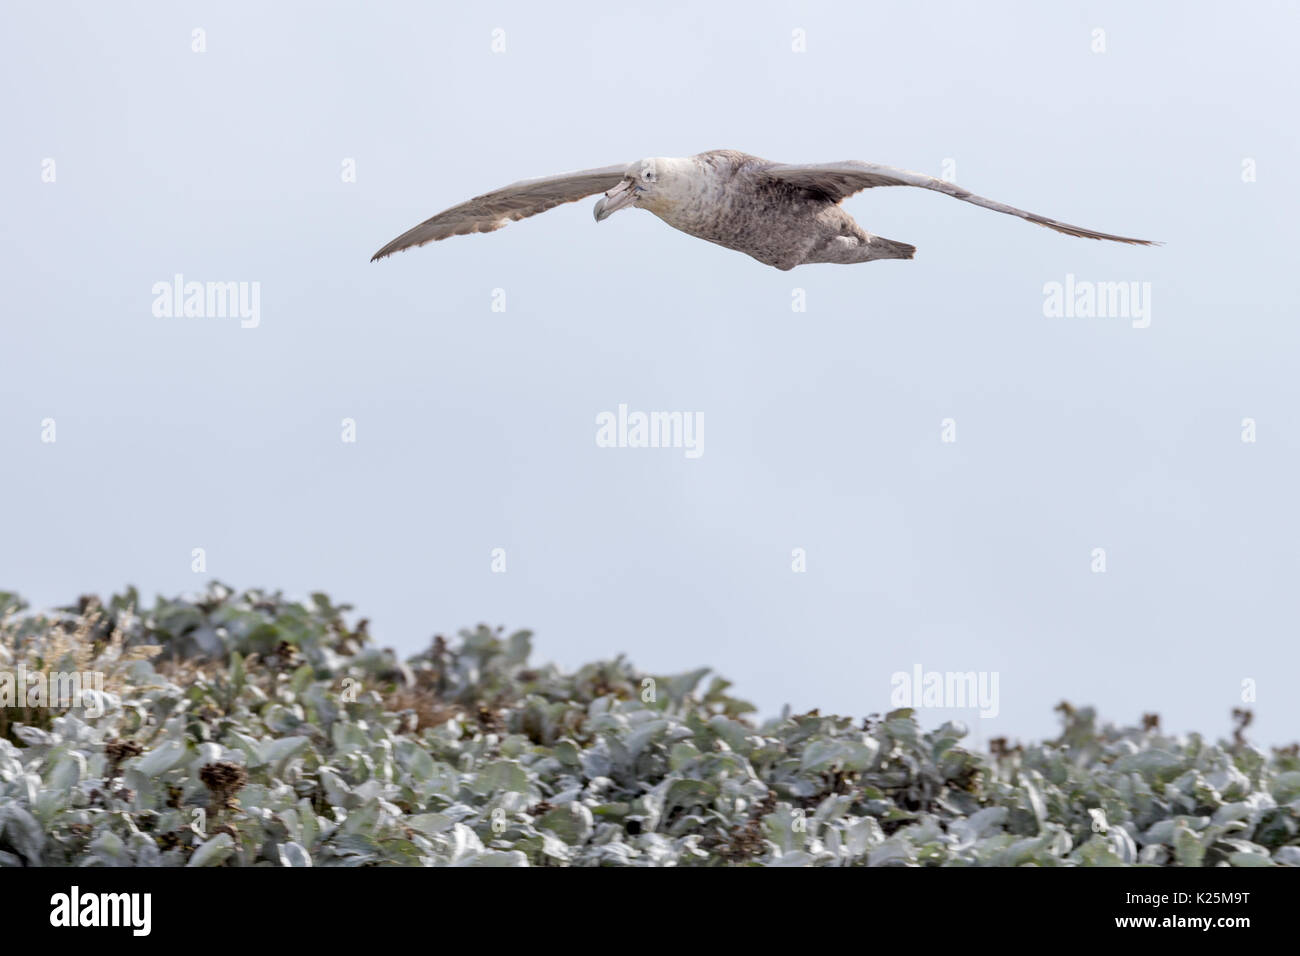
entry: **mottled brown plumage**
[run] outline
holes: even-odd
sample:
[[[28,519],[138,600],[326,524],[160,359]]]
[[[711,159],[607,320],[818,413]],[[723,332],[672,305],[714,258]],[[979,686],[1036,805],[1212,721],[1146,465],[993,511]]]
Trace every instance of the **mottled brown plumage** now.
[[[475,198],[432,217],[385,245],[372,259],[454,235],[492,231],[514,221],[602,191],[606,194],[593,209],[598,222],[624,207],[635,206],[646,209],[682,232],[747,254],[782,271],[807,263],[854,263],[890,258],[911,259],[916,247],[869,234],[840,205],[842,200],[864,189],[886,186],[913,186],[932,190],[991,210],[1015,216],[1071,236],[1142,245],[1159,244],[1078,227],[979,196],[947,181],[901,169],[857,161],[804,165],[778,164],[735,150],[715,150],[684,158],[653,157],[633,163],[520,182]]]

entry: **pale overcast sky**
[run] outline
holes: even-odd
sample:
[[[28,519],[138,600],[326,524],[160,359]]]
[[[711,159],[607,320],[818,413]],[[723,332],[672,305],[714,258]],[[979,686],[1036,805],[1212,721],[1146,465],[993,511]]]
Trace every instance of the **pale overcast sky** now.
[[[576,4],[566,16],[540,4],[195,3],[8,4],[1,33],[0,253],[7,303],[0,329],[0,583],[42,607],[135,584],[147,594],[192,592],[210,579],[302,595],[319,588],[356,605],[381,643],[408,651],[477,621],[535,629],[537,656],[569,666],[623,652],[651,671],[714,666],[769,715],[789,705],[860,715],[888,709],[894,671],[996,671],[999,715],[975,720],[980,738],[1052,734],[1061,698],[1120,722],[1157,710],[1169,730],[1227,734],[1245,681],[1257,681],[1256,740],[1279,744],[1297,736],[1298,313],[1296,4],[1007,4]],[[485,236],[460,237],[370,264],[375,249],[441,208],[520,178],[725,146],[790,163],[859,158],[951,177],[975,192],[1087,227],[1166,241],[1152,249],[1076,240],[919,189],[872,189],[845,204],[869,231],[918,246],[916,260],[776,271],[630,210],[595,225],[589,199]],[[597,447],[596,417],[619,406],[702,415],[704,451]],[[186,281],[259,283],[256,328],[232,318],[156,317],[153,287],[180,274]],[[1145,317],[1047,316],[1047,286],[1137,282]],[[206,574],[191,572],[192,549],[205,549]]]

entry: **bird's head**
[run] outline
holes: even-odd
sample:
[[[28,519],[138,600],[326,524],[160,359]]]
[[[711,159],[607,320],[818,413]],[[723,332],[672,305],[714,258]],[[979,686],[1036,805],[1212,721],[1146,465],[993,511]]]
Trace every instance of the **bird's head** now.
[[[650,157],[628,165],[622,181],[606,192],[593,209],[593,214],[597,222],[603,221],[615,212],[629,206],[636,206],[646,208],[653,212],[659,212],[661,206],[672,202],[680,177],[675,161],[670,159]]]

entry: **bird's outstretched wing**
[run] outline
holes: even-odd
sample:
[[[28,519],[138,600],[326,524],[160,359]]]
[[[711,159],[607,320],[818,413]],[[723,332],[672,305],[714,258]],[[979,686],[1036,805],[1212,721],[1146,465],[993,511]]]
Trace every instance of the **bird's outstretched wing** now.
[[[401,250],[457,235],[494,231],[513,221],[539,214],[556,206],[611,189],[621,181],[628,166],[623,164],[522,181],[476,197],[442,212],[407,231],[383,247],[372,258],[372,262]]]
[[[836,202],[867,188],[883,186],[912,186],[934,190],[982,207],[1021,218],[1071,236],[1143,245],[1159,245],[1159,242],[1108,234],[1068,224],[976,195],[952,183],[915,172],[878,164],[850,160],[836,163],[800,165],[776,164],[764,170],[767,175],[791,184],[819,192]]]

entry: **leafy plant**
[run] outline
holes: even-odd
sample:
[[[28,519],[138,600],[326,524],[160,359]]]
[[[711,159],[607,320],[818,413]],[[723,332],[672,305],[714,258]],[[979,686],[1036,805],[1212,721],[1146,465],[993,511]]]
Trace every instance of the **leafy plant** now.
[[[1026,746],[994,741],[987,755],[964,748],[965,729],[951,722],[927,733],[907,709],[872,720],[787,712],[766,722],[706,669],[666,676],[641,673],[621,656],[571,672],[530,664],[531,634],[478,627],[404,661],[373,645],[365,622],[347,625],[348,608],[316,593],[306,602],[214,584],[196,601],[158,599],[144,611],[134,591],[45,614],[28,614],[16,596],[0,593],[0,668],[97,670],[105,676],[101,707],[20,706],[0,714],[0,865],[155,866],[581,865],[670,866],[1300,865],[1300,757],[1295,746],[1266,754],[1247,742],[1241,716],[1232,741],[1164,736],[1153,714],[1134,729],[1099,725],[1093,710],[1062,705],[1060,738]]]

